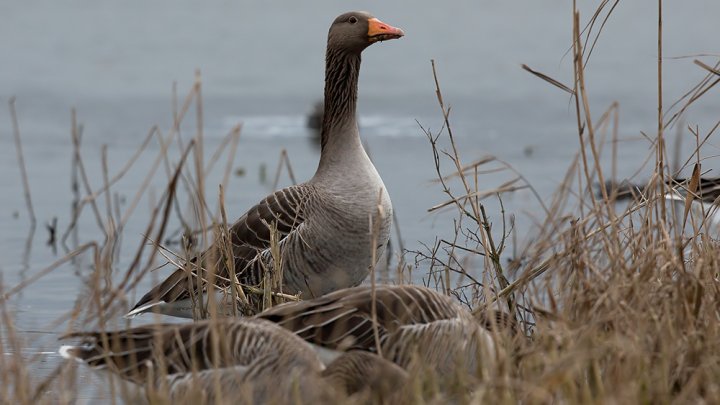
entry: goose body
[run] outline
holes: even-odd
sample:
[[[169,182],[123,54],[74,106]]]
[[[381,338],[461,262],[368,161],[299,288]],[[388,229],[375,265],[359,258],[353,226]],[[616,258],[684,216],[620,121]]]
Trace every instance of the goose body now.
[[[350,12],[337,17],[329,30],[326,57],[325,99],[321,135],[321,156],[317,171],[310,181],[272,193],[249,210],[229,228],[231,249],[226,249],[222,243],[217,242],[183,268],[177,269],[166,279],[142,297],[127,316],[153,311],[175,316],[193,317],[193,303],[190,299],[205,291],[200,286],[198,274],[206,281],[212,272],[217,287],[228,289],[231,271],[228,263],[232,263],[240,286],[259,287],[270,272],[282,270],[282,293],[298,295],[303,299],[317,297],[339,289],[359,285],[367,276],[374,257],[378,259],[384,251],[391,229],[392,205],[383,182],[361,144],[356,117],[357,87],[361,52],[372,43],[404,36],[402,30],[390,26],[363,12]],[[246,291],[247,301],[240,306],[241,312],[247,315],[258,312],[263,307],[259,294]],[[281,264],[277,265],[271,252],[271,230],[274,226],[277,230]]]
[[[214,398],[221,396],[228,387],[244,390],[261,386],[268,376],[288,375],[288,386],[303,376],[318,375],[324,367],[310,346],[293,335],[268,322],[250,319],[239,319],[232,322],[225,320],[215,322],[205,321],[189,324],[158,324],[111,332],[82,332],[70,334],[63,338],[82,338],[82,344],[75,346],[62,346],[59,353],[66,358],[73,358],[95,369],[106,370],[124,380],[159,391],[166,390],[171,399],[181,398],[190,392],[193,384],[198,384],[201,392]],[[224,387],[221,392],[212,388],[214,384]],[[258,389],[257,395],[262,396],[262,390]]]
[[[311,345],[288,331],[268,321],[248,318],[232,319],[227,318],[219,321],[203,321],[187,324],[159,324],[112,332],[82,332],[70,334],[63,338],[83,339],[80,345],[60,347],[62,357],[74,359],[95,369],[103,369],[124,380],[145,388],[150,399],[156,396],[169,399],[171,403],[232,403],[253,404],[276,403],[327,403],[350,398],[364,398],[370,400],[383,395],[389,398],[407,378],[407,374],[397,366],[372,354],[364,352],[349,352],[342,355],[325,367]]]
[[[377,353],[379,347],[383,357],[407,369],[418,366],[431,368],[439,374],[454,378],[458,373],[475,375],[494,366],[498,349],[493,340],[493,334],[472,314],[457,303],[454,299],[427,288],[410,285],[379,285],[373,290],[369,285],[340,290],[320,298],[276,306],[257,315],[258,318],[269,320],[293,332],[308,342],[330,350],[360,350]],[[373,299],[376,307],[373,312]]]

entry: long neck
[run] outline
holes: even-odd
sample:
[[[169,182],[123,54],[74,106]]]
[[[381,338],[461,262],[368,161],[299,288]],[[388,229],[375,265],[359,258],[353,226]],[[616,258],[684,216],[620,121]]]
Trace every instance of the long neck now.
[[[360,55],[328,47],[326,54],[326,68],[324,102],[324,112],[321,133],[321,155],[326,152],[335,145],[349,142],[353,140],[339,139],[348,136],[357,137],[356,111],[358,80],[361,59]]]

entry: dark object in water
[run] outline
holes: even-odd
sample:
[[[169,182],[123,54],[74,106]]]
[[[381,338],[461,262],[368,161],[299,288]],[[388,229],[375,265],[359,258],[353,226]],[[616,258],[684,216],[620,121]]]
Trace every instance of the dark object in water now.
[[[49,246],[53,246],[53,248],[56,244],[57,238],[56,239],[57,233],[57,217],[53,217],[52,221],[45,224],[45,226],[48,231],[48,239],[46,243]]]
[[[313,130],[315,134],[319,137],[322,126],[322,122],[324,113],[324,105],[322,101],[319,101],[314,104],[313,109],[310,113],[307,118],[307,127]]]
[[[310,137],[308,138],[314,146],[319,148],[321,144],[322,122],[324,114],[324,103],[321,101],[317,101],[313,106],[312,111],[308,114],[306,124],[307,127],[310,131]]]

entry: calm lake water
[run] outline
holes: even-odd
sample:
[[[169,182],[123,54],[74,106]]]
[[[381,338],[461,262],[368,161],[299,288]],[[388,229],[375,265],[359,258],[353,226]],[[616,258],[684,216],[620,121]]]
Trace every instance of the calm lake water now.
[[[426,209],[447,199],[436,183],[430,146],[418,123],[435,132],[443,126],[435,95],[430,60],[435,58],[445,101],[452,106],[451,118],[463,160],[468,162],[494,154],[514,167],[547,199],[559,183],[578,148],[574,104],[568,95],[520,69],[523,62],[570,86],[572,82],[571,31],[571,1],[453,1],[407,0],[383,3],[319,1],[309,4],[287,0],[266,3],[165,1],[100,2],[87,0],[18,2],[0,1],[0,168],[0,277],[5,290],[28,278],[64,255],[47,246],[44,225],[56,216],[61,233],[69,226],[72,197],[70,177],[72,152],[70,111],[74,106],[83,129],[83,156],[94,190],[102,186],[101,146],[107,145],[109,173],[116,173],[137,149],[153,124],[166,133],[172,125],[172,86],[175,81],[181,101],[192,86],[196,68],[202,71],[205,148],[207,160],[233,126],[244,123],[233,167],[245,174],[231,178],[225,198],[229,218],[235,218],[273,189],[272,181],[282,149],[288,152],[295,176],[301,181],[313,175],[320,154],[305,126],[305,116],[322,95],[325,41],[329,24],[337,14],[352,9],[370,9],[379,19],[405,29],[406,38],[373,46],[364,53],[360,87],[361,133],[393,199],[404,247],[414,250],[452,233],[452,212],[429,214]],[[657,2],[649,0],[620,1],[593,52],[586,78],[595,120],[616,100],[620,106],[619,174],[626,177],[640,170],[639,181],[645,181],[649,168],[640,168],[652,145],[641,133],[652,135],[656,132],[657,86],[656,45]],[[666,107],[692,88],[705,74],[693,61],[694,57],[714,66],[720,51],[715,33],[720,6],[717,0],[666,1],[664,23],[664,94]],[[34,366],[39,376],[58,365],[56,337],[68,326],[52,322],[73,307],[84,278],[92,271],[90,258],[61,267],[12,298],[8,304],[18,331],[28,339],[27,355],[41,354]],[[124,272],[141,240],[154,199],[160,198],[166,178],[162,168],[123,232],[122,250],[116,267]],[[32,199],[39,224],[33,238],[28,241],[29,226],[7,104],[15,96]],[[542,217],[540,206],[527,190],[506,197],[505,210],[517,217],[520,245],[532,239],[531,224]],[[113,187],[125,211],[161,148],[154,140],[127,176]],[[718,89],[714,89],[685,116],[684,123],[698,125],[704,135],[720,117]],[[78,242],[103,239],[94,217],[88,210],[79,222]],[[226,160],[225,155],[208,178],[208,194],[215,195]],[[509,177],[491,174],[480,177],[480,189],[493,189]],[[600,1],[579,1],[585,22]],[[704,156],[718,156],[716,134],[704,149]],[[195,132],[192,116],[184,123],[184,140]],[[488,208],[497,224],[498,203],[489,199]],[[688,132],[682,137],[685,150],[694,142]],[[708,159],[703,169],[715,169],[718,159]],[[82,388],[80,398],[92,398],[90,388]],[[138,287],[138,294],[149,288],[149,278]],[[609,170],[609,152],[602,157]],[[280,185],[290,184],[285,173]]]

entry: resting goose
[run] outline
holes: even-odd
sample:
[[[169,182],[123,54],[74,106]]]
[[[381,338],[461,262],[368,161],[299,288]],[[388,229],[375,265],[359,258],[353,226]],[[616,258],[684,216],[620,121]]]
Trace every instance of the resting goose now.
[[[693,192],[694,199],[698,200],[705,204],[712,204],[720,198],[720,177],[700,177],[698,182],[696,191]],[[642,196],[647,185],[642,185],[624,180],[620,182],[606,181],[605,186],[609,193],[616,193],[616,200],[632,199],[636,196]],[[665,197],[671,201],[675,199],[672,195],[682,198],[687,195],[689,186],[691,179],[676,176],[671,178],[667,178],[665,182],[666,186],[671,189]]]
[[[452,380],[460,375],[479,375],[491,369],[496,363],[497,357],[503,353],[502,345],[495,345],[494,337],[500,334],[489,331],[496,322],[486,317],[484,313],[473,314],[464,308],[453,298],[424,287],[409,285],[378,285],[374,291],[370,285],[344,289],[316,299],[279,305],[258,314],[257,318],[269,320],[293,332],[311,344],[340,353],[344,350],[359,350],[377,353],[378,345],[382,356],[404,368],[426,367]],[[374,327],[373,312],[375,316],[376,327]]]
[[[697,220],[704,220],[706,231],[710,231],[715,236],[720,229],[720,177],[699,177],[696,185],[692,185],[692,179],[675,176],[665,180],[666,191],[663,199],[669,202],[668,206],[676,216],[679,225],[686,222],[685,213],[689,193],[691,196],[688,214]],[[624,181],[618,182],[609,181],[604,185],[610,194],[614,194],[617,201],[638,199],[646,201],[645,190],[648,186]],[[691,225],[687,230],[694,231]]]
[[[354,351],[343,354],[325,367],[311,345],[285,329],[265,320],[245,318],[227,318],[213,321],[202,321],[186,324],[158,324],[111,332],[82,332],[66,335],[62,339],[81,338],[83,343],[73,346],[62,346],[59,351],[63,357],[77,360],[95,369],[105,370],[144,389],[150,402],[167,401],[171,403],[233,403],[254,404],[277,403],[335,403],[349,399],[377,403],[395,395],[408,378],[406,372],[390,362],[370,353]]]
[[[403,30],[383,23],[366,12],[348,12],[337,17],[330,27],[327,43],[324,111],[321,132],[321,157],[316,173],[308,182],[280,190],[270,195],[248,210],[230,229],[235,272],[241,285],[257,286],[261,284],[267,269],[273,269],[273,258],[270,251],[271,227],[276,226],[282,258],[282,291],[287,294],[299,294],[302,299],[317,297],[339,289],[359,285],[366,277],[372,264],[371,257],[379,258],[385,249],[391,227],[392,205],[382,180],[361,145],[356,117],[357,88],[362,51],[373,43],[403,37]],[[189,277],[188,270],[180,268],[141,298],[127,316],[153,311],[179,317],[193,317],[192,293],[198,290],[197,276]],[[199,263],[204,280],[208,279],[208,269],[214,269],[217,286],[225,287],[229,285],[228,261],[223,259],[224,248],[216,243],[188,265],[195,275]],[[253,314],[261,309],[261,300],[257,294],[248,294],[248,304],[240,309],[243,314]],[[369,228],[372,216],[376,229]]]

